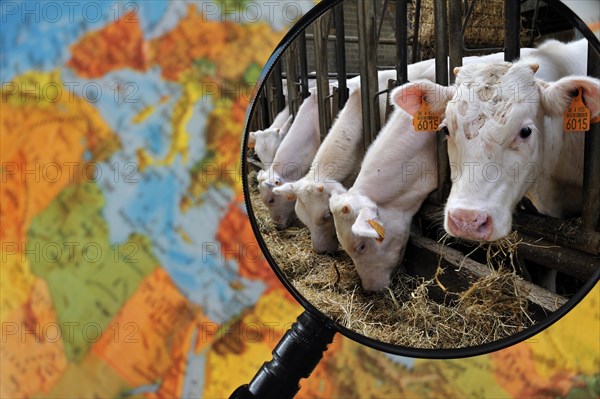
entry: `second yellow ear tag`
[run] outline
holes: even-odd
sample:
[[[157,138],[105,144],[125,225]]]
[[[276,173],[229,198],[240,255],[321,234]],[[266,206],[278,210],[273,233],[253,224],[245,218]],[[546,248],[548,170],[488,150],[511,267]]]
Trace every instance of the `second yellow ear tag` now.
[[[368,220],[367,222],[370,224],[377,233],[379,235],[379,239],[376,240],[381,243],[384,240],[385,236],[385,230],[383,226],[374,220]]]
[[[583,102],[581,89],[578,89],[578,93],[577,96],[573,97],[571,104],[567,108],[564,113],[563,121],[563,128],[565,132],[586,131],[590,130],[590,111]]]
[[[422,101],[420,108],[414,116],[413,121],[413,126],[415,131],[420,132],[433,132],[437,131],[441,121],[440,115],[431,111],[430,107],[428,102]]]

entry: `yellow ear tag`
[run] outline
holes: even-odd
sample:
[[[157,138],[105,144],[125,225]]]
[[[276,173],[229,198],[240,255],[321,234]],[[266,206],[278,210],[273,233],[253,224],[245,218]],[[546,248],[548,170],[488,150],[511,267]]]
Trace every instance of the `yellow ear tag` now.
[[[441,121],[440,115],[430,110],[430,104],[426,101],[422,101],[420,108],[414,116],[413,121],[413,126],[415,131],[420,132],[433,132],[437,131]]]
[[[563,128],[565,132],[586,131],[590,130],[590,111],[583,102],[581,89],[578,89],[578,94],[573,98],[571,103],[564,112],[564,123]]]
[[[385,236],[385,230],[383,226],[377,222],[373,220],[366,221],[370,224],[380,237],[376,240],[380,243],[384,240]]]

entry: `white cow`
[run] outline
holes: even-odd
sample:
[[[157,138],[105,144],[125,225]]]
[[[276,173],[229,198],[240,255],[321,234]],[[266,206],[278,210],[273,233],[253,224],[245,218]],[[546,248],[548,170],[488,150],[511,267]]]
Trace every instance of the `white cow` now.
[[[360,169],[360,163],[363,157],[362,112],[360,96],[360,77],[348,80],[348,87],[352,92],[348,101],[338,117],[320,148],[307,175],[296,182],[283,185],[274,192],[283,192],[297,197],[295,211],[298,217],[310,230],[313,249],[318,253],[337,251],[338,245],[334,224],[329,211],[329,199],[340,183],[347,189],[352,185]],[[407,66],[408,80],[423,79],[435,80],[435,60],[431,59]],[[388,80],[396,77],[396,71],[381,71],[378,75],[379,90],[383,90],[387,85]],[[380,95],[380,118],[383,125],[386,97]],[[499,61],[503,59],[503,52],[483,57],[484,60]],[[473,63],[482,58],[476,57],[468,57],[464,59],[465,64]],[[525,53],[531,49],[523,49]]]
[[[255,153],[263,165],[269,165],[273,162],[276,152],[292,124],[293,120],[293,116],[289,115],[287,119],[283,125],[279,127],[270,127],[264,130],[261,130],[249,133],[249,146],[254,148]]]
[[[392,91],[390,97],[395,109],[389,120],[367,152],[355,184],[347,192],[340,183],[330,198],[330,209],[334,219],[337,236],[343,248],[352,258],[362,282],[363,288],[368,291],[378,291],[388,286],[392,272],[402,258],[409,235],[411,220],[429,193],[436,188],[436,135],[431,132],[415,132],[412,125],[412,118],[400,108],[403,102],[401,87]]]
[[[295,181],[305,175],[308,170],[320,144],[320,136],[316,88],[308,90],[311,95],[304,99],[288,132],[279,147],[272,162],[267,169],[259,171],[257,176],[259,189],[262,202],[268,208],[270,216],[278,229],[285,229],[294,217],[294,210],[295,198],[285,195],[279,195],[273,192],[273,188],[291,181]]]
[[[295,212],[298,217],[310,230],[313,248],[317,253],[334,252],[338,247],[334,225],[329,208],[329,199],[333,191],[338,187],[340,182],[345,187],[350,187],[358,174],[364,153],[363,144],[362,113],[359,77],[348,80],[349,97],[347,102],[339,114],[318,151],[307,174],[301,179],[295,182],[287,183],[273,189],[274,193],[296,198]],[[387,80],[395,78],[395,73],[391,71],[379,72],[379,85],[380,89],[387,87]],[[385,96],[381,96],[380,113],[381,124],[385,122]]]
[[[445,123],[448,134],[448,151],[451,164],[453,185],[445,208],[444,226],[449,235],[479,241],[494,241],[507,235],[512,229],[512,214],[521,198],[527,195],[541,214],[560,217],[580,211],[582,190],[584,132],[568,133],[563,131],[563,114],[577,90],[581,90],[584,102],[593,116],[600,113],[600,80],[586,77],[587,41],[582,40],[566,44],[555,41],[547,42],[515,63],[476,64],[457,69],[456,85],[445,90],[431,83],[414,84],[408,112],[413,114],[425,93],[434,93],[447,103]]]

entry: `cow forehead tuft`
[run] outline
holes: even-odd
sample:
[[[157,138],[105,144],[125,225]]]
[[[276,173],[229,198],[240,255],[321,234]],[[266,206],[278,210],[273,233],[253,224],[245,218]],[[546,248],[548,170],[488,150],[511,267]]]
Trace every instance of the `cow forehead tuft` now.
[[[455,119],[462,128],[462,133],[469,140],[481,134],[495,136],[487,138],[496,142],[503,141],[499,136],[503,136],[502,127],[508,125],[516,109],[514,105],[523,102],[530,90],[537,88],[530,68],[526,64],[498,63],[494,64],[473,64],[462,67],[457,77],[456,84],[462,88],[456,92],[459,97],[454,99],[455,105],[447,108],[449,120]],[[516,82],[519,86],[519,95],[514,95]],[[483,127],[489,124],[488,128]]]
[[[495,85],[500,83],[502,77],[508,72],[512,65],[511,63],[505,63],[487,64],[474,64],[463,66],[458,75],[456,81],[457,84],[461,84],[470,85],[475,84],[483,86],[490,85]]]

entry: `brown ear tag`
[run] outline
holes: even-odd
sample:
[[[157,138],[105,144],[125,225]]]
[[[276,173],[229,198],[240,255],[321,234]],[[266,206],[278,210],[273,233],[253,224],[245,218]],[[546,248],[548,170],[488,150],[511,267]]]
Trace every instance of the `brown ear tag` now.
[[[384,241],[385,236],[385,230],[383,226],[377,222],[373,220],[366,221],[370,224],[380,237],[376,240],[380,243]]]
[[[422,101],[420,108],[414,116],[413,121],[413,126],[415,131],[420,132],[433,132],[437,131],[441,121],[440,115],[431,111],[429,103],[426,101]]]
[[[564,121],[563,128],[565,132],[586,131],[590,130],[590,111],[583,102],[581,89],[578,89],[578,93],[577,96],[573,97],[571,104],[567,108],[564,113]]]

